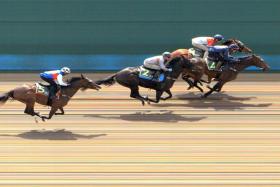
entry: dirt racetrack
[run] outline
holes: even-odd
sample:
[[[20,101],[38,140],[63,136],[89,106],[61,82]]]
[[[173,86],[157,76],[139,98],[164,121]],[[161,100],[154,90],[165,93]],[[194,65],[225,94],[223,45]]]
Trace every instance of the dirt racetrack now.
[[[23,114],[24,105],[16,101],[9,101],[0,109],[0,186],[29,187],[85,186],[106,187],[141,187],[146,186],[153,187],[166,186],[224,187],[228,186],[241,187],[250,186],[255,187],[280,186],[280,79],[278,74],[243,74],[239,80],[228,84],[224,87],[223,93],[215,94],[207,99],[200,100],[197,90],[187,91],[184,82],[177,82],[172,90],[174,95],[174,99],[156,104],[143,106],[137,101],[129,98],[129,92],[126,88],[116,85],[109,87],[105,87],[99,92],[93,91],[79,92],[65,109],[66,116],[56,116],[51,120],[44,123],[37,118],[38,122],[32,117]],[[2,75],[0,91],[2,93],[22,84],[20,81],[33,79],[34,75],[28,75],[30,79],[23,75]],[[36,109],[46,115],[49,108],[36,105]],[[142,89],[142,94],[154,95],[154,92]]]

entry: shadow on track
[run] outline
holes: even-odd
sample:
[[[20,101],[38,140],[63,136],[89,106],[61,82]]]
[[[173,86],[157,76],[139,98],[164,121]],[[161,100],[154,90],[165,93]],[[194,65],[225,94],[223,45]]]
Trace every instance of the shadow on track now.
[[[201,109],[212,108],[218,111],[219,110],[226,110],[230,111],[237,110],[242,110],[248,108],[248,107],[259,108],[269,107],[273,103],[252,104],[246,103],[242,103],[245,101],[249,101],[256,98],[257,97],[236,97],[228,95],[224,93],[220,93],[214,94],[208,98],[204,99],[199,98],[199,96],[193,93],[187,93],[189,94],[177,95],[176,98],[180,100],[186,101],[186,103],[163,103],[156,105],[159,107],[186,107],[197,108]]]
[[[91,139],[96,138],[102,136],[106,136],[106,134],[89,135],[85,135],[75,134],[70,131],[66,131],[65,129],[61,129],[59,130],[33,130],[16,135],[8,135],[0,134],[0,136],[19,137],[24,139],[28,139],[47,140],[70,140],[87,139]]]
[[[190,122],[199,121],[206,118],[207,117],[185,117],[181,115],[177,114],[173,114],[173,112],[171,111],[166,110],[162,110],[158,112],[152,111],[146,110],[148,111],[138,112],[137,112],[133,114],[124,114],[120,115],[116,114],[112,115],[107,114],[105,115],[97,115],[93,114],[89,115],[85,115],[85,117],[97,118],[112,119],[119,119],[127,121],[135,121],[142,122],[140,121],[155,122],[172,123],[176,123],[180,121],[186,121]]]

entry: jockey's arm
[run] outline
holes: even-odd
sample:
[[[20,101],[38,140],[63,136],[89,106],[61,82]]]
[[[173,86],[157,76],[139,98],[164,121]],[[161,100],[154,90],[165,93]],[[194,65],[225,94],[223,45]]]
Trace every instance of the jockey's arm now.
[[[160,60],[159,59],[159,64],[161,69],[165,71],[169,71],[169,69],[165,67],[167,66],[164,65],[164,61]]]
[[[231,62],[233,57],[229,55],[229,50],[230,49],[227,48],[223,49],[222,53],[223,59],[225,62]]]
[[[57,77],[57,81],[59,85],[64,86],[68,86],[68,84],[67,84],[63,81],[63,77],[60,73]]]

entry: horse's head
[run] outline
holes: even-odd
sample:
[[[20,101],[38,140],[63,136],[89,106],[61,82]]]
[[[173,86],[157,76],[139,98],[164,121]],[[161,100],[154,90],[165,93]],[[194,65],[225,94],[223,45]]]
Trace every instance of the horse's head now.
[[[94,89],[97,90],[101,89],[101,87],[95,83],[90,79],[86,77],[82,74],[81,75],[81,83],[80,83],[82,87],[82,90],[90,89]]]
[[[83,90],[89,89],[93,89],[97,90],[101,89],[101,87],[93,82],[93,81],[86,77],[85,77],[82,73],[80,77],[75,77],[71,78],[70,83],[73,87],[81,88]]]
[[[264,61],[264,59],[259,56],[258,56],[254,54],[252,56],[252,61],[254,66],[255,64],[255,66],[260,68],[264,71],[268,71],[270,68],[268,64]]]
[[[252,50],[245,45],[244,43],[239,40],[235,39],[230,39],[226,41],[222,44],[225,45],[227,45],[228,46],[232,44],[234,44],[238,45],[239,49],[239,52],[252,53]]]

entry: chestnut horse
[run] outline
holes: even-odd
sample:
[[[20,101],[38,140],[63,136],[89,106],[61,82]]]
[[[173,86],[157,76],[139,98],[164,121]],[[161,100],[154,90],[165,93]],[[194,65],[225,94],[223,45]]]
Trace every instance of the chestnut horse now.
[[[240,58],[240,61],[238,62],[227,64],[227,65],[223,70],[222,72],[218,72],[209,70],[206,63],[204,62],[206,61],[201,58],[194,58],[196,61],[196,66],[201,68],[206,75],[211,79],[216,78],[218,82],[215,84],[213,88],[209,87],[210,91],[209,91],[201,97],[205,98],[210,95],[213,91],[217,91],[217,92],[221,91],[222,88],[224,84],[230,81],[235,80],[237,76],[240,72],[248,67],[253,66],[260,68],[264,71],[270,70],[269,69],[269,67],[265,61],[260,57],[253,54],[246,57]],[[233,71],[230,67],[231,67],[237,71]]]
[[[58,98],[54,98],[51,105],[51,109],[48,117],[44,116],[42,116],[37,112],[34,111],[35,102],[36,103],[37,103],[47,106],[48,100],[48,95],[47,95],[43,92],[38,91],[38,84],[28,85],[24,85],[20,87],[14,89],[0,96],[0,103],[4,103],[10,98],[12,98],[26,104],[26,107],[24,113],[28,114],[32,116],[36,116],[40,117],[44,122],[46,118],[47,119],[51,119],[54,114],[57,115],[63,115],[64,113],[63,107],[67,105],[70,99],[75,95],[78,90],[93,89],[98,90],[102,87],[99,86],[89,79],[81,75],[81,77],[75,77],[69,80],[70,85],[65,87],[62,87],[61,91],[62,95],[58,100]],[[55,113],[58,109],[62,112],[60,113]],[[40,86],[40,87],[44,92],[44,87]]]

